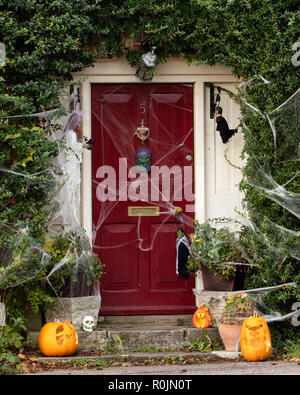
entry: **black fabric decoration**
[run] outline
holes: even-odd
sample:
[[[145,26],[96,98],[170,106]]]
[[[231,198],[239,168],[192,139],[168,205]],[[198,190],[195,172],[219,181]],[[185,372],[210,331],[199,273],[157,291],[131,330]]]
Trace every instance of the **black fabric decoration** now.
[[[177,238],[176,243],[177,250],[176,265],[176,273],[182,277],[186,280],[188,280],[190,275],[189,270],[188,272],[187,266],[188,258],[190,254],[190,247],[187,239],[185,235],[181,238]]]
[[[226,120],[223,116],[220,115],[216,117],[217,127],[217,131],[219,131],[223,143],[227,143],[230,138],[237,132],[237,129],[229,129],[228,124]]]

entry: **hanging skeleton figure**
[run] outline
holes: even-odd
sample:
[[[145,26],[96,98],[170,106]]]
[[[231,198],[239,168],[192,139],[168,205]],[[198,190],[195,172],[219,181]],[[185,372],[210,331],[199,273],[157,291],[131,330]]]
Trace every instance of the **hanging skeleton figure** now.
[[[226,120],[222,115],[222,109],[220,106],[216,106],[216,111],[215,109],[217,126],[217,131],[219,131],[222,141],[224,144],[227,143],[230,138],[236,133],[237,133],[238,129],[229,129],[228,124]]]
[[[190,246],[187,237],[185,236],[184,229],[180,227],[177,231],[176,248],[177,252],[176,257],[176,273],[182,277],[186,280],[188,280],[190,274],[187,268],[188,258],[190,254]]]

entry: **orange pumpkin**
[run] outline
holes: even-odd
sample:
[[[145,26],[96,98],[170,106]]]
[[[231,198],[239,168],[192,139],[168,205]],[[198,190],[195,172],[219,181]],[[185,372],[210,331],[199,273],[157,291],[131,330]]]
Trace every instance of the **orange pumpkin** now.
[[[74,326],[70,323],[65,321],[66,322],[51,322],[47,323],[41,328],[39,336],[39,346],[40,350],[44,355],[49,356],[66,356],[74,354],[76,352],[78,345],[78,337],[77,332]]]
[[[208,308],[202,305],[195,311],[195,312],[193,316],[193,326],[196,328],[206,328],[210,327],[211,323],[211,317],[208,311]]]
[[[266,360],[270,355],[272,346],[271,341],[270,331],[266,322],[263,317],[251,317],[246,319],[245,319],[242,325],[241,332],[240,342],[241,348],[241,352],[244,358],[248,361],[259,361]]]

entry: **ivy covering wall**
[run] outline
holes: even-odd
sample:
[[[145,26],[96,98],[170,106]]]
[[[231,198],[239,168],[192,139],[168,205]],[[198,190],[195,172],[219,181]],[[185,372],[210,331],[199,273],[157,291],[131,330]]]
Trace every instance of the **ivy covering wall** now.
[[[152,44],[159,48],[160,57],[177,56],[212,65],[218,62],[230,67],[234,73],[246,79],[256,74],[260,74],[273,81],[276,87],[268,99],[263,101],[263,106],[272,106],[282,102],[282,98],[294,91],[299,77],[299,71],[290,63],[293,53],[292,46],[299,38],[299,8],[296,0],[287,0],[274,2],[266,0],[191,0],[187,1],[175,0],[166,1],[142,0],[113,1],[105,0],[87,1],[55,0],[51,2],[32,0],[1,1],[0,30],[0,39],[6,46],[7,62],[3,70],[5,81],[1,88],[11,96],[26,97],[22,107],[24,112],[35,111],[41,104],[47,109],[56,106],[61,79],[71,79],[72,72],[79,70],[83,67],[92,65],[98,56],[108,57],[125,54],[132,64],[138,62],[140,54],[126,49],[122,43],[122,35],[133,37],[143,35],[149,37]],[[20,111],[19,101],[16,108],[11,105],[10,112]]]
[[[246,93],[246,100],[264,114],[270,112],[290,97],[299,87],[300,67],[295,67],[291,60],[294,53],[292,45],[300,40],[299,30],[300,14],[298,0],[177,0],[55,0],[51,1],[31,0],[0,0],[0,40],[6,46],[6,63],[0,70],[0,116],[27,114],[57,108],[62,91],[72,79],[72,73],[92,65],[98,57],[126,56],[133,68],[140,64],[141,52],[126,48],[123,37],[148,37],[152,45],[156,46],[160,63],[170,56],[183,58],[190,62],[213,65],[217,63],[230,67],[233,73],[245,81],[260,75],[272,83],[267,85],[260,81],[250,86]],[[294,194],[300,194],[299,161],[286,162],[292,145],[280,146],[280,154],[274,151],[274,144],[267,119],[260,117],[241,101],[241,110],[244,129],[245,144],[243,154],[247,156],[241,188],[244,193],[244,206],[253,218],[257,215],[264,217],[281,226],[294,231],[300,231],[299,219],[281,205],[270,199],[253,185],[257,167],[257,160],[265,166],[280,185],[294,178],[285,188]],[[3,121],[0,125],[0,166],[9,167],[15,170],[30,173],[48,168],[49,160],[55,153],[55,147],[46,139],[47,129],[39,128],[31,122],[15,123],[8,127]],[[22,182],[15,184],[8,174],[0,173],[0,191],[1,221],[26,221],[31,224],[45,224],[43,207],[48,201],[48,193],[52,188],[50,180],[41,188],[32,186],[22,195]],[[278,270],[274,265],[272,255],[260,254],[258,249],[259,270],[254,270],[249,280],[249,286],[265,286],[300,280],[300,261],[289,256]],[[269,303],[285,312],[289,310],[292,302],[300,299],[299,291],[290,288],[277,292]],[[299,127],[292,118],[286,125],[296,132]],[[272,234],[265,223],[264,232]],[[261,251],[266,250],[262,242]]]

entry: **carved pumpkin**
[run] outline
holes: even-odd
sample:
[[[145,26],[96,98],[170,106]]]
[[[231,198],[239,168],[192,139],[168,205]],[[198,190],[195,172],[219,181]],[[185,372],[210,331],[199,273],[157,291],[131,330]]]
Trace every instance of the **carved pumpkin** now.
[[[205,308],[202,304],[195,312],[193,316],[193,326],[196,328],[206,328],[210,327],[211,323],[211,317],[206,306]]]
[[[39,336],[39,346],[40,350],[44,355],[49,356],[66,356],[74,354],[76,352],[78,345],[78,337],[77,332],[75,328],[71,323],[67,322],[51,322],[45,324],[41,329]]]
[[[241,348],[241,352],[244,358],[248,361],[259,361],[266,360],[270,355],[272,346],[270,332],[267,324],[265,320],[261,317],[252,317],[245,319],[242,325],[241,332],[240,342]]]

